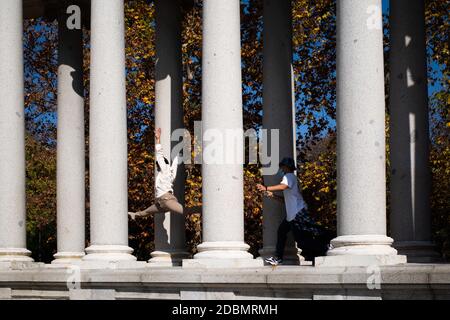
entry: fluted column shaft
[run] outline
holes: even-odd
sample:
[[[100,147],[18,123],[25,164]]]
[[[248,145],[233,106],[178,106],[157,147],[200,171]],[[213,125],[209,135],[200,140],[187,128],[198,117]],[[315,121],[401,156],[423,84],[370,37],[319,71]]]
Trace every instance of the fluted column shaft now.
[[[267,129],[267,141],[264,142],[267,148],[267,154],[270,154],[275,163],[270,164],[276,168],[280,160],[284,157],[296,158],[295,105],[292,60],[292,9],[290,0],[264,0],[263,27],[263,129]],[[285,215],[285,207],[282,203],[263,197],[263,247],[260,251],[261,256],[265,257],[275,255],[278,227]],[[286,246],[284,262],[298,264],[299,260],[298,252],[291,234]],[[280,178],[274,173],[264,175],[264,184],[269,185],[279,184]],[[271,135],[274,129],[279,131],[279,139],[274,143],[278,143],[278,149],[271,145]],[[278,150],[278,154],[273,154]]]
[[[23,58],[23,8],[22,0],[2,0],[0,4],[0,261],[33,261],[29,256],[31,252],[26,249],[26,216],[25,193],[25,167],[24,118],[24,91]]]
[[[68,29],[67,24],[67,17],[66,9],[64,5],[60,10],[58,17],[59,38],[58,59],[58,93],[57,97],[58,105],[57,158],[57,249],[53,263],[65,263],[79,260],[84,256],[85,238],[85,167],[84,106],[83,70],[83,52],[82,29]]]
[[[199,253],[194,256],[194,260],[213,265],[215,261],[219,261],[217,265],[224,266],[228,265],[241,266],[247,261],[254,261],[251,254],[247,252],[249,247],[244,241],[243,190],[243,130],[241,74],[240,35],[240,5],[239,0],[204,0],[203,5],[203,45],[202,68],[202,162],[203,242],[198,247]],[[232,144],[224,142],[233,135],[237,135]]]
[[[90,212],[91,246],[86,249],[85,260],[104,260],[108,261],[125,260],[136,260],[131,254],[132,250],[128,245],[127,190],[127,121],[125,75],[124,0],[91,0],[91,63],[90,86],[90,135],[89,142],[90,186]]]
[[[335,248],[328,252],[325,262],[348,265],[357,264],[392,264],[405,262],[405,257],[396,255],[397,251],[391,247],[393,240],[386,235],[385,126],[384,68],[383,55],[383,40],[381,0],[339,0],[337,4],[337,171],[338,237],[331,241]]]
[[[431,176],[429,166],[429,140],[428,107],[427,76],[425,22],[425,5],[424,0],[396,0],[390,4],[390,30],[391,34],[390,67],[390,146],[391,167],[390,178],[391,195],[390,200],[391,210],[390,223],[392,236],[395,240],[394,246],[401,252],[408,255],[408,260],[427,260],[438,257],[431,240],[431,223],[430,204]]]

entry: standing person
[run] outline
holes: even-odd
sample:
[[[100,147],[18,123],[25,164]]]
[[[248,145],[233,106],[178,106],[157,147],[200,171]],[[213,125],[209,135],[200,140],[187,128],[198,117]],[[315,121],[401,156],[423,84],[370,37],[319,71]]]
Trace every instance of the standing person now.
[[[161,128],[157,128],[155,131],[156,146],[155,144],[157,173],[155,180],[155,203],[143,211],[133,212],[128,213],[132,220],[134,220],[138,217],[144,217],[151,214],[167,212],[169,211],[174,213],[183,214],[183,206],[178,201],[174,194],[173,187],[173,183],[176,177],[177,169],[179,160],[179,156],[177,155],[170,166],[169,160],[164,157],[162,146],[160,142],[161,134]]]
[[[281,223],[277,232],[277,236],[276,255],[265,260],[268,264],[275,265],[282,264],[284,252],[288,232],[292,231],[297,244],[302,250],[302,254],[307,258],[311,258],[317,254],[325,254],[327,245],[318,241],[318,237],[323,233],[310,217],[308,211],[307,206],[300,192],[297,177],[295,173],[296,167],[294,160],[291,158],[284,158],[279,164],[279,173],[282,177],[281,181],[278,185],[268,186],[257,184],[257,189],[262,192],[268,197],[281,202],[285,204],[286,212],[286,217]],[[277,191],[283,191],[283,197],[273,193]]]

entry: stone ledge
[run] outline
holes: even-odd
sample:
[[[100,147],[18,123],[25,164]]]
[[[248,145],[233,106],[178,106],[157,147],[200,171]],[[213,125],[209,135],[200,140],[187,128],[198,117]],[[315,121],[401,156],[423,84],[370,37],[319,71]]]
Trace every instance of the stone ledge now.
[[[181,267],[155,268],[80,268],[81,282],[86,283],[106,282],[111,283],[129,283],[133,282],[148,283],[183,283],[187,284],[202,283],[256,283],[269,284],[273,283],[308,284],[318,284],[365,283],[367,277],[373,272],[365,267],[328,267],[296,266],[283,266],[273,267],[268,266],[256,268],[185,268]],[[380,266],[379,270],[384,283],[397,284],[407,283],[418,284],[441,284],[450,285],[450,264],[407,264],[398,266]],[[7,282],[64,282],[74,268],[68,267],[48,267],[51,265],[37,264],[32,268],[22,268],[0,269],[0,286]]]
[[[49,265],[42,263],[27,261],[12,261],[10,262],[0,261],[0,270],[22,270],[33,269],[42,268]]]
[[[450,299],[450,264],[407,264],[399,266],[383,266],[379,268],[380,289],[368,290],[368,279],[372,274],[364,267],[329,267],[295,266],[263,267],[251,269],[241,268],[209,268],[202,269],[175,267],[166,268],[102,269],[80,269],[79,277],[75,283],[70,282],[73,269],[67,268],[53,268],[42,264],[33,268],[0,270],[0,299],[247,299],[395,299],[399,298],[414,299]]]
[[[194,269],[205,268],[227,269],[230,268],[232,269],[237,268],[249,268],[251,269],[265,266],[264,265],[264,261],[261,259],[184,259],[182,262],[182,267],[187,269],[194,268]]]
[[[406,264],[407,260],[406,256],[402,255],[328,255],[328,256],[315,257],[314,265],[317,267],[344,266],[361,266],[365,267],[374,266],[389,266]]]

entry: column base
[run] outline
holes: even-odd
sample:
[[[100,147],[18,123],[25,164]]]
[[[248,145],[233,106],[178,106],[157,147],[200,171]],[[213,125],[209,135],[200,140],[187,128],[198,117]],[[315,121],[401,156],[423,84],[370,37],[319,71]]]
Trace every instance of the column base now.
[[[301,254],[301,249],[294,248],[290,248],[286,250],[285,251],[285,252],[283,260],[283,265],[300,265],[304,264],[305,260],[305,259]],[[276,248],[272,246],[266,246],[264,247],[258,251],[260,255],[260,258],[264,260],[265,259],[276,255]]]
[[[59,252],[54,255],[54,260],[50,263],[53,264],[72,264],[70,263],[81,261],[85,255],[85,253],[83,252]]]
[[[398,250],[399,254],[406,255],[408,262],[413,263],[428,263],[439,262],[443,260],[441,254],[436,250],[436,246],[430,241],[397,241],[392,245]]]
[[[186,259],[182,261],[183,268],[247,268],[262,267],[263,263],[262,259],[256,259],[248,252],[249,246],[243,242],[237,241],[220,241],[216,242],[204,242],[197,247],[199,253],[195,254],[193,259]]]
[[[181,266],[183,259],[187,259],[189,257],[189,253],[185,251],[171,251],[153,251],[151,254],[152,258],[148,259],[148,267],[162,267]]]
[[[34,260],[30,257],[32,252],[24,248],[0,248],[0,262],[33,262]]]
[[[119,245],[92,245],[85,249],[87,255],[82,258],[82,261],[102,261],[106,262],[127,261],[135,261],[138,259],[132,255],[133,249],[127,246]]]
[[[340,236],[332,240],[331,243],[334,248],[328,251],[327,256],[315,258],[314,265],[317,266],[359,266],[382,265],[389,265],[402,264],[407,262],[406,256],[402,255],[398,255],[397,250],[391,247],[393,239],[383,235],[346,235],[344,236]]]

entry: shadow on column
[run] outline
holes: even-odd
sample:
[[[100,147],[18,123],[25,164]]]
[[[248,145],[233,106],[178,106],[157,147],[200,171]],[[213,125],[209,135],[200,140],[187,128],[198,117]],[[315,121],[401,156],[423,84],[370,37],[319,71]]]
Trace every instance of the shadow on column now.
[[[394,246],[400,253],[408,256],[408,262],[427,262],[435,260],[438,256],[431,241],[431,217],[430,208],[431,176],[429,166],[429,135],[428,112],[427,74],[426,61],[424,12],[423,1],[400,1],[393,4],[391,10],[391,37],[390,68],[390,145],[391,163],[390,182],[391,186],[390,195],[390,223],[392,236],[395,240]]]

